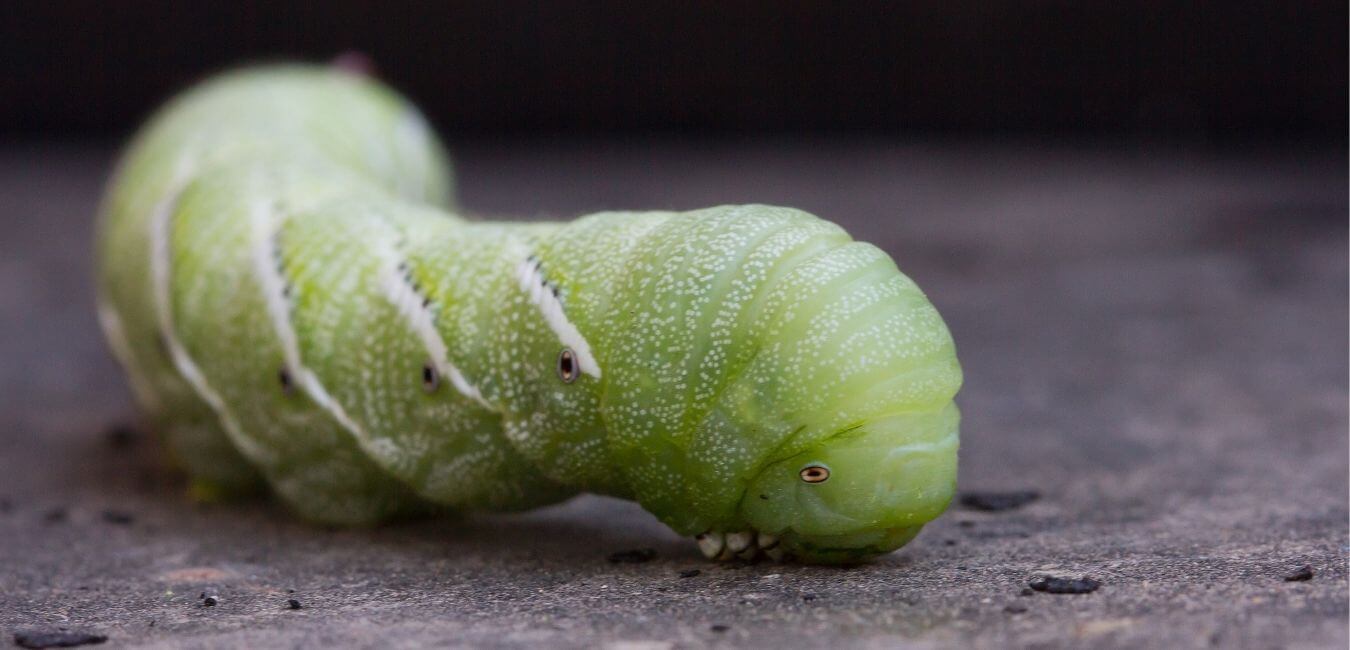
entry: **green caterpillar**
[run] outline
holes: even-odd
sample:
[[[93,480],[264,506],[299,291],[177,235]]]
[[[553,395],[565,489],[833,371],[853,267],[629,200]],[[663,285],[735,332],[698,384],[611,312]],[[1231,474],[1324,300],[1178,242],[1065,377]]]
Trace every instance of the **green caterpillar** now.
[[[413,106],[372,80],[328,67],[278,66],[236,71],[208,81],[172,101],[143,129],[120,162],[102,208],[98,246],[99,319],[142,407],[198,490],[221,495],[268,487],[306,519],[337,524],[363,524],[437,510],[520,510],[553,503],[585,490],[634,500],[714,558],[768,556],[814,562],[853,562],[900,547],[945,509],[954,491],[959,415],[953,400],[962,378],[949,332],[934,307],[884,252],[803,211],[762,205],[724,206],[689,212],[606,212],[562,224],[467,221],[446,211],[452,191],[443,150]]]

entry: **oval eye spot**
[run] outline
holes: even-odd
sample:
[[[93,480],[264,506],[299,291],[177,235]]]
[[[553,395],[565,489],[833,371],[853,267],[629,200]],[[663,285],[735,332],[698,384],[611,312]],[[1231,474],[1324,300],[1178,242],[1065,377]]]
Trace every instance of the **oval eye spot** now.
[[[422,366],[422,382],[424,390],[428,393],[436,392],[440,384],[440,374],[432,363],[429,361]]]
[[[559,378],[565,383],[571,383],[575,381],[578,375],[577,362],[574,351],[569,348],[563,348],[559,355],[557,368]]]
[[[279,369],[277,377],[283,393],[288,396],[294,394],[294,384],[289,369],[283,366]]]
[[[799,476],[803,482],[815,484],[822,483],[829,479],[830,475],[830,471],[828,467],[818,464],[812,464],[800,469]]]

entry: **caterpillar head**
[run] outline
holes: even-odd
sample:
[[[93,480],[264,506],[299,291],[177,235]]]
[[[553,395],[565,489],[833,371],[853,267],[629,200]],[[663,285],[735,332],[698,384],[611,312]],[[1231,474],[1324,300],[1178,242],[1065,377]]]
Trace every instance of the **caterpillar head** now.
[[[894,550],[912,539],[925,523],[943,513],[955,490],[958,412],[950,402],[947,407],[935,412],[896,415],[872,419],[828,437],[801,452],[768,465],[751,482],[740,509],[748,527],[758,531],[774,531],[783,553],[805,561],[827,563],[851,563]]]
[[[739,374],[728,383],[701,436],[711,435],[718,424],[749,432],[770,431],[774,447],[759,449],[736,511],[736,524],[757,532],[757,543],[768,533],[768,547],[776,541],[780,552],[806,562],[851,563],[896,549],[914,537],[923,525],[941,514],[952,498],[956,482],[959,412],[952,399],[962,380],[949,332],[929,301],[883,252],[867,244],[848,242],[807,256],[761,289],[766,295],[749,343],[755,350]]]

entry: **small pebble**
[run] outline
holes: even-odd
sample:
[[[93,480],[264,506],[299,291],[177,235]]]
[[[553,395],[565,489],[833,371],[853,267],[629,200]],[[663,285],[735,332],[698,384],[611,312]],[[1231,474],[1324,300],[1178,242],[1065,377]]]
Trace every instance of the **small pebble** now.
[[[721,633],[728,631],[730,628],[730,626],[723,624],[715,624],[710,627],[711,631]]]
[[[805,602],[811,602],[817,599],[817,595],[813,593],[807,593],[802,595],[802,600]]]
[[[134,522],[135,517],[129,513],[115,510],[106,510],[102,512],[102,517],[105,522],[117,525],[127,525]]]
[[[287,600],[287,608],[291,610],[297,610],[302,609],[303,606],[301,602],[296,599],[292,598]]]
[[[679,577],[684,578],[691,578],[699,576],[701,573],[701,569],[687,569],[679,572]]]
[[[989,512],[998,512],[1017,509],[1040,498],[1040,492],[1027,490],[1025,491],[995,492],[965,492],[960,495],[959,500],[962,505],[970,509]]]
[[[652,560],[656,558],[657,554],[656,550],[652,548],[643,548],[617,552],[608,556],[609,563],[644,563]]]
[[[51,509],[50,509],[43,514],[43,521],[49,524],[64,523],[67,519],[68,513],[65,507],[56,507]]]
[[[59,629],[55,630],[29,630],[16,632],[13,637],[14,643],[20,647],[34,649],[44,648],[67,647],[104,643],[107,639],[106,635]]]
[[[1017,604],[1010,604],[1004,607],[1004,612],[1012,614],[1019,614],[1024,613],[1029,610],[1025,605]]]
[[[208,595],[204,593],[201,595],[202,603],[203,607],[211,607],[217,605],[219,601],[216,595]]]
[[[1019,596],[1032,596],[1035,594],[1035,590],[1030,587],[1025,587],[1021,589]]]
[[[1051,576],[1042,576],[1030,582],[1029,586],[1034,590],[1053,594],[1084,594],[1096,591],[1102,585],[1099,581],[1089,578],[1067,578]]]
[[[1304,581],[1310,580],[1314,577],[1315,573],[1313,569],[1310,565],[1304,565],[1284,576],[1284,580],[1289,582]]]

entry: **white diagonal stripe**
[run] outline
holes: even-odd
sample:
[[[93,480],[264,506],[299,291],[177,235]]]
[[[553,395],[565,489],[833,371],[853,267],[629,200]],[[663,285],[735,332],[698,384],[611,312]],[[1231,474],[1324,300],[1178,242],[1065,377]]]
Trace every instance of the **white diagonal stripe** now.
[[[516,270],[517,279],[521,289],[527,293],[532,304],[537,306],[549,327],[563,344],[572,350],[582,371],[598,379],[601,375],[601,371],[585,338],[567,318],[560,298],[545,285],[545,278],[538,260],[530,256],[520,262]]]
[[[248,438],[230,412],[223,398],[214,390],[178,338],[174,324],[171,289],[172,257],[171,239],[172,231],[172,217],[190,176],[185,156],[175,171],[174,179],[164,197],[155,207],[149,220],[153,298],[158,324],[171,360],[177,370],[198,395],[216,414],[227,434],[240,452],[256,462],[270,463],[272,454]]]
[[[400,271],[397,253],[385,254],[381,274],[380,289],[386,300],[394,307],[423,344],[440,374],[448,378],[457,391],[489,409],[496,410],[482,395],[480,391],[466,379],[458,368],[449,361],[447,346],[436,327],[432,313],[424,304],[424,298],[408,282],[404,274]]]
[[[267,310],[283,349],[284,362],[298,386],[318,405],[326,411],[364,445],[371,440],[363,428],[353,420],[325,388],[315,374],[302,363],[298,339],[291,320],[290,301],[286,294],[286,281],[276,261],[277,242],[276,237],[283,219],[267,201],[255,201],[250,210],[253,237],[252,244],[253,270],[264,294]]]

